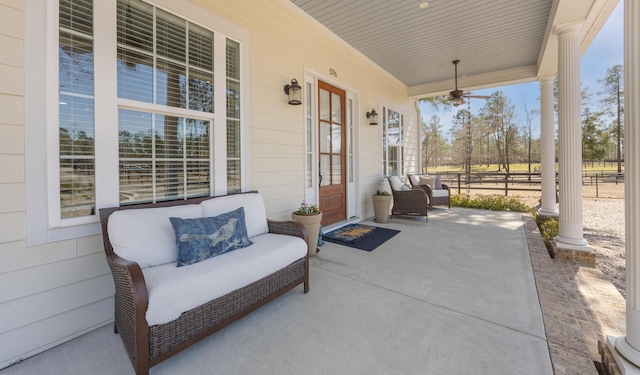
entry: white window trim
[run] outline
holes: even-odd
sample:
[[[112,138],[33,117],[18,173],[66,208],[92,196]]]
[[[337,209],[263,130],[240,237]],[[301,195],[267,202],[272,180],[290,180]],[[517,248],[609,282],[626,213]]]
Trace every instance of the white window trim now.
[[[58,73],[58,0],[29,0],[25,0],[25,38],[24,42],[25,60],[25,94],[24,98],[25,148],[26,230],[28,246],[100,234],[101,230],[98,214],[80,218],[60,220],[59,194],[58,129]],[[241,161],[242,191],[247,190],[250,185],[249,144],[249,36],[248,32],[183,0],[160,0],[147,2],[214,31],[215,44],[226,46],[226,38],[240,42],[241,104]],[[116,1],[95,1],[95,13],[101,17],[94,17],[94,40],[98,40],[101,48],[94,49],[94,70],[109,74],[95,74],[95,119],[101,118],[101,123],[117,123],[119,104],[127,108],[130,103],[117,97],[116,37]],[[95,159],[96,174],[95,179],[96,209],[119,204],[118,130],[116,126],[95,126],[95,155],[104,155]],[[226,63],[224,54],[214,54],[216,80],[223,79],[224,83],[215,85],[215,114],[208,118],[214,128],[210,142],[215,185],[211,187],[213,195],[226,194],[226,101],[219,98],[226,99]]]

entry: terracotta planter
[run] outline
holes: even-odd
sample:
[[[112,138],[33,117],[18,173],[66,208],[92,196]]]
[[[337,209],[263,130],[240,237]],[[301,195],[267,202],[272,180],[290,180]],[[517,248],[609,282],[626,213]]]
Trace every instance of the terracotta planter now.
[[[299,214],[293,211],[291,217],[293,221],[298,222],[304,226],[307,232],[309,242],[308,251],[310,256],[315,254],[319,251],[317,247],[318,240],[321,220],[322,220],[322,213],[316,214]]]
[[[374,194],[372,197],[374,209],[374,222],[385,223],[389,221],[391,205],[392,196],[390,195],[384,196],[386,195],[378,195]]]

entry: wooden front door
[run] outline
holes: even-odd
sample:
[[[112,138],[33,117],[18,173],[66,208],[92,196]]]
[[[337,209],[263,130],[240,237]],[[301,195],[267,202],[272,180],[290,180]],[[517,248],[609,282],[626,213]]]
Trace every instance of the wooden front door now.
[[[318,88],[319,142],[318,146],[319,174],[319,207],[323,213],[322,225],[329,225],[346,219],[346,150],[345,91],[319,81]]]

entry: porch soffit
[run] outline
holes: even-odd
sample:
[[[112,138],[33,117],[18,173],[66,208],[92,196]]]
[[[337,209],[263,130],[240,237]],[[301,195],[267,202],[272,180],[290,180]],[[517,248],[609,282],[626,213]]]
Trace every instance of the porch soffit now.
[[[454,86],[452,60],[460,59],[458,87],[466,90],[492,87],[535,80],[539,76],[555,75],[557,71],[557,42],[552,30],[557,25],[577,20],[583,20],[581,47],[583,54],[617,4],[619,0],[430,0],[426,9],[419,8],[420,0],[289,0],[353,47],[407,86],[409,95],[415,98],[447,94]]]

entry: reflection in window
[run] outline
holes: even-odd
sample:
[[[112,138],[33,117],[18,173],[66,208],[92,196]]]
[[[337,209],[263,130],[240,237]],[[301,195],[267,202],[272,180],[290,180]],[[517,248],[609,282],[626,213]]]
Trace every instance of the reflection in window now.
[[[60,1],[59,16],[59,76],[58,107],[59,111],[60,199],[61,219],[95,215],[94,102],[93,7],[92,0],[84,1]]]
[[[213,112],[213,33],[167,12],[154,7],[139,0],[119,0],[117,21],[118,35],[118,97],[120,98],[206,112]]]
[[[210,189],[209,180],[210,160],[209,156],[210,122],[208,121],[126,110],[119,110],[120,200],[121,204],[152,202],[198,196],[205,196],[209,194]]]
[[[174,107],[205,113],[214,113],[213,81],[213,33],[174,15],[138,0],[118,0],[117,28],[118,32],[118,98],[167,106],[166,113],[172,113]],[[176,115],[161,114],[120,109],[119,114],[120,181],[120,200],[122,204],[158,201],[208,195],[211,189],[210,162],[210,121]],[[239,124],[227,122],[227,132],[232,134],[239,133]],[[241,160],[239,155],[229,163]],[[235,146],[229,142],[228,149]]]
[[[240,47],[238,42],[227,39],[226,46],[226,72],[227,76],[226,80],[227,84],[227,119],[226,123],[227,127],[227,193],[241,192],[241,142],[240,93]]]

